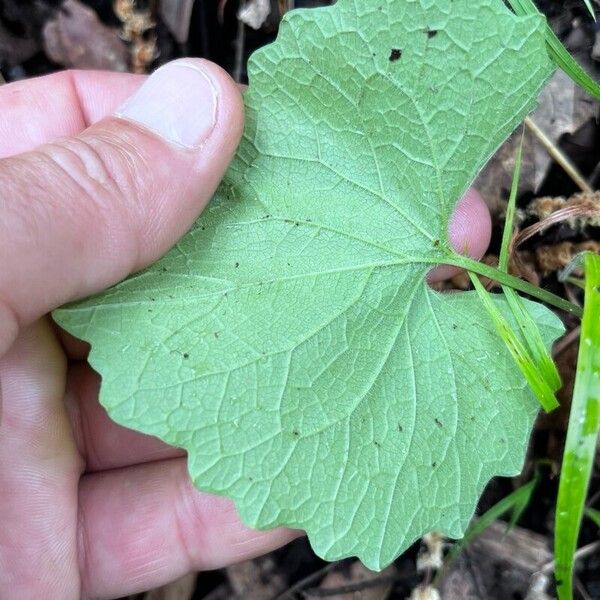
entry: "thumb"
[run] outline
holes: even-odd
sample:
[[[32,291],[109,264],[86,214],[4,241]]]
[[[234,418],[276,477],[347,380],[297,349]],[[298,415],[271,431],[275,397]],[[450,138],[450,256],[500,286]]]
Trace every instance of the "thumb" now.
[[[162,67],[112,116],[97,123],[76,137],[60,140],[30,152],[0,160],[0,262],[2,269],[0,280],[0,353],[10,346],[19,329],[64,302],[99,291],[159,258],[189,227],[214,193],[236,149],[243,127],[243,106],[237,86],[222,69],[204,60],[183,59]]]

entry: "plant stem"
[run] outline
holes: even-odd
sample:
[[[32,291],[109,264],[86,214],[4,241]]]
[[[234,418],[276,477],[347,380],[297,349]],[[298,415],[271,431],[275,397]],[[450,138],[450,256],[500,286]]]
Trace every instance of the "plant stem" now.
[[[581,174],[577,168],[571,161],[534,121],[530,117],[526,117],[524,123],[532,132],[543,146],[551,157],[558,163],[577,186],[584,192],[593,194],[593,190]]]
[[[488,265],[460,255],[451,255],[446,263],[472,272],[486,277],[536,298],[548,304],[581,318],[582,314],[582,309],[576,305],[548,291]]]

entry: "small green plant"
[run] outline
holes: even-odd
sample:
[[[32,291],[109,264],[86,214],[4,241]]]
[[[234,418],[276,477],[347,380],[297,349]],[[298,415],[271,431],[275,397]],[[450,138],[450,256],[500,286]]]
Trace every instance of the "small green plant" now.
[[[422,534],[435,529],[453,538],[464,535],[482,489],[492,476],[518,474],[538,407],[534,391],[552,409],[557,375],[548,362],[548,348],[564,329],[556,316],[543,305],[511,296],[464,294],[441,295],[428,288],[425,275],[436,264],[452,264],[493,279],[574,314],[580,309],[555,295],[454,252],[446,233],[453,206],[491,155],[534,106],[537,94],[555,69],[546,50],[549,30],[540,14],[512,14],[501,0],[363,0],[340,0],[331,8],[294,11],[285,16],[276,43],[255,53],[249,64],[250,87],[245,95],[247,125],[238,153],[215,197],[189,234],[162,260],[105,293],[55,311],[54,318],[63,328],[92,344],[90,363],[102,376],[101,401],[114,420],[188,450],[190,475],[199,489],[233,498],[244,522],[259,529],[283,525],[305,529],[317,553],[330,560],[356,554],[370,568],[382,569]],[[486,306],[517,340],[530,363],[529,383],[514,366],[513,357],[490,320]],[[545,365],[549,392],[540,393],[532,367]]]
[[[585,509],[585,502],[591,471],[594,461],[600,424],[600,256],[588,252],[583,258],[585,277],[585,296],[575,383],[571,406],[567,435],[562,464],[555,522],[555,573],[559,598],[565,600],[572,599],[573,577],[573,560],[582,519]],[[588,515],[593,519],[598,516],[596,511],[588,509]]]

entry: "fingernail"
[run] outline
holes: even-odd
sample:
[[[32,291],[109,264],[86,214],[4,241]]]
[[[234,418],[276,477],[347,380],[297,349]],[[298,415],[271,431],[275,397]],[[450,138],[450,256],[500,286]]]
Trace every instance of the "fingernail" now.
[[[116,116],[132,121],[151,130],[171,143],[192,149],[200,147],[208,138],[215,127],[218,103],[218,95],[217,88],[205,70],[197,62],[183,59],[167,64],[153,73],[137,92],[116,111]]]

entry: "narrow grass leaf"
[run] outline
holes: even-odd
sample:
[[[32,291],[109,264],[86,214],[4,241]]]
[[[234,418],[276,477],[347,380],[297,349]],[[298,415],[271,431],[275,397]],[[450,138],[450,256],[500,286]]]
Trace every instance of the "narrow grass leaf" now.
[[[492,299],[491,295],[484,287],[476,276],[470,273],[471,280],[486,310],[492,319],[497,330],[542,407],[547,413],[558,407],[558,402],[550,385],[542,375],[523,344],[518,338]]]
[[[587,508],[585,512],[585,515],[596,524],[599,529],[600,527],[600,510],[593,509],[591,508]]]
[[[537,365],[541,377],[546,381],[553,392],[561,388],[562,384],[559,373],[555,364],[543,341],[539,328],[526,309],[520,296],[511,287],[503,286],[503,290],[508,303],[520,329],[523,337],[532,355],[533,360]]]
[[[522,301],[514,289],[507,286],[502,286],[512,313],[518,325],[524,339],[532,355],[533,360],[538,366],[540,378],[547,382],[552,392],[558,390],[561,386],[560,376],[554,363],[543,341],[541,334],[537,325],[526,310]],[[499,270],[508,272],[509,253],[513,230],[513,224],[516,207],[516,201],[521,171],[524,135],[522,135],[520,143],[516,153],[511,189],[508,201],[499,260]]]
[[[515,159],[515,166],[512,180],[511,189],[506,214],[499,260],[499,269],[508,272],[509,252],[513,229],[513,224],[516,205],[516,200],[521,170],[524,135],[522,133],[520,142]]]
[[[552,60],[576,83],[594,97],[600,99],[600,86],[577,62],[560,41],[548,25],[546,26],[546,42],[549,54]],[[508,0],[508,2],[516,14],[522,16],[536,14],[541,14],[535,5],[532,0]]]
[[[600,255],[587,253],[584,260],[586,280],[584,307],[576,375],[557,501],[555,525],[555,572],[559,600],[570,600],[573,596],[573,566],[576,547],[583,515],[591,471],[593,465],[600,422],[600,318]]]
[[[596,17],[594,8],[591,2],[591,0],[583,0],[594,21],[596,21]]]

